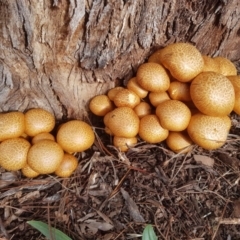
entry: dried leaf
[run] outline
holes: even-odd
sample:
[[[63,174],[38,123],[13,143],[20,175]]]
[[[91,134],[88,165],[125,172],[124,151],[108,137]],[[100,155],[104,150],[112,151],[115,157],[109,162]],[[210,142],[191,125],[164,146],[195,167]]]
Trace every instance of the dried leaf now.
[[[213,167],[214,163],[214,159],[203,155],[194,155],[194,158],[197,163],[200,163],[207,166],[212,167]]]
[[[17,176],[16,172],[5,172],[1,174],[0,183],[0,189],[4,187],[8,186],[15,182],[17,180]]]
[[[113,228],[113,225],[105,222],[101,222],[93,220],[87,220],[86,223],[88,223],[87,227],[93,229],[93,230],[97,229],[103,231],[108,231]]]
[[[129,213],[135,222],[145,222],[145,221],[141,214],[140,213],[136,204],[133,200],[129,195],[127,191],[126,191],[122,188],[121,187],[121,192],[123,197],[125,200],[128,207]]]

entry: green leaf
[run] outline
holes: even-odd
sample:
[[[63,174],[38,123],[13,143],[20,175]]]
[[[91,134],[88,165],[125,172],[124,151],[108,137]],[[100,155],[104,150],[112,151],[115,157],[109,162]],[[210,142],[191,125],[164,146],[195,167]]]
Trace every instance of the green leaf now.
[[[47,238],[50,240],[73,240],[70,238],[65,234],[61,231],[57,229],[52,227],[45,223],[41,221],[37,221],[31,220],[33,221],[28,221],[27,223],[38,230],[39,231]]]
[[[157,237],[153,229],[152,225],[148,224],[150,225],[146,225],[146,227],[144,229],[142,237],[142,240],[157,240]]]

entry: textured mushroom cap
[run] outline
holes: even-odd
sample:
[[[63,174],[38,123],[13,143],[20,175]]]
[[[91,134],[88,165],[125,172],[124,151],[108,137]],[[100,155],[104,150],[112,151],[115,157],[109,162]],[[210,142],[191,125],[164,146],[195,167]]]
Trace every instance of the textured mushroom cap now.
[[[170,79],[165,68],[161,65],[156,63],[144,63],[138,68],[136,76],[137,80],[137,83],[144,89],[148,91],[155,92],[159,92],[166,91],[169,87],[170,83]]]
[[[137,114],[139,118],[143,118],[141,117],[151,114],[152,110],[152,109],[151,105],[146,102],[140,102],[134,109],[135,113]]]
[[[224,57],[219,57],[221,56],[217,57],[213,58],[213,59],[219,66],[219,73],[225,76],[236,75],[237,75],[237,70],[234,64],[228,59]]]
[[[24,134],[25,129],[24,114],[21,112],[11,112],[7,113],[1,113],[0,116],[0,141],[2,141],[11,138],[15,138],[19,137]]]
[[[31,109],[26,112],[25,115],[25,133],[29,136],[34,136],[40,133],[45,132],[51,132],[53,129],[55,125],[55,118],[53,114],[43,109],[39,108],[34,108],[36,109]]]
[[[70,154],[65,153],[63,158],[62,161],[57,169],[56,168],[55,174],[60,177],[68,177],[72,175],[72,174],[76,169],[78,165],[78,161],[76,157]]]
[[[46,139],[50,140],[55,141],[55,137],[51,134],[47,132],[48,133],[44,132],[42,133],[40,133],[33,137],[31,142],[33,143],[31,144],[34,144],[42,140],[46,140]]]
[[[124,89],[120,91],[119,91],[116,95],[113,100],[115,105],[118,107],[128,107],[133,108],[140,103],[140,97],[134,92],[128,89]]]
[[[168,130],[163,128],[160,123],[158,118],[156,115],[152,114],[153,115],[148,115],[143,117],[140,121],[139,132],[139,136],[145,141],[149,143],[158,143],[164,141],[167,137],[169,132]]]
[[[182,131],[186,129],[190,120],[191,116],[191,112],[187,105],[180,101],[176,100],[166,100],[157,106],[156,110],[156,114],[158,117],[160,121],[161,126],[166,129],[170,131]]]
[[[237,76],[227,76],[227,77],[231,82],[234,88],[235,94],[235,102],[233,110],[234,111],[238,114],[240,115],[240,77],[239,75]]]
[[[113,141],[113,145],[119,149],[120,151],[124,152],[128,151],[129,147],[137,143],[137,138],[135,137],[128,138],[122,137],[114,136]]]
[[[231,121],[229,117],[228,116],[218,117],[208,116],[200,113],[192,116],[189,124],[187,130],[188,133],[193,142],[197,144],[201,147],[205,149],[210,150],[219,148],[226,142],[227,138],[231,125]]]
[[[149,99],[151,104],[155,107],[156,107],[161,103],[167,100],[170,100],[170,98],[167,92],[150,92],[149,95]]]
[[[91,111],[93,113],[98,116],[105,116],[106,114],[114,109],[114,105],[112,101],[111,101],[107,95],[98,95],[94,97],[93,97],[90,102],[89,104],[89,108]]]
[[[233,109],[235,101],[235,94],[233,86],[228,78],[218,73],[212,72],[203,72],[198,75],[192,82],[190,88],[190,92],[192,100],[195,105],[199,111],[207,115],[214,116],[222,116],[230,114]]]
[[[124,89],[123,87],[119,86],[114,88],[113,88],[108,91],[107,95],[112,102],[114,98],[118,92]]]
[[[58,167],[63,159],[64,153],[63,149],[61,148],[59,144],[51,140],[42,140],[33,145],[29,150],[27,158],[27,163],[32,169],[40,174],[49,174],[54,172]]]
[[[190,90],[190,85],[191,84],[182,82],[176,81],[174,81],[170,83],[170,86],[168,90],[168,93],[171,99],[175,100],[184,101],[191,101]]]
[[[110,112],[109,116],[108,117],[107,126],[112,134],[119,137],[124,137],[129,138],[134,137],[137,135],[139,128],[139,121],[140,121],[134,110],[128,107],[119,107]]]
[[[82,121],[78,120],[72,120],[63,124],[60,128],[57,133],[56,139],[59,144],[63,149],[65,151],[69,153],[76,152],[81,152],[86,150],[91,147],[94,142],[95,138],[94,133],[90,125]]]
[[[190,151],[191,149],[191,147],[190,147],[193,143],[193,142],[186,132],[169,132],[169,134],[166,140],[166,142],[169,148],[173,151],[177,153],[181,152],[182,153],[186,153]]]
[[[202,55],[204,62],[204,66],[202,70],[202,72],[215,72],[220,73],[220,67],[218,62],[216,61],[211,57],[204,55]]]
[[[28,141],[22,138],[11,138],[13,139],[8,139],[3,141],[0,145],[0,166],[9,171],[15,171],[19,170],[26,165],[28,152],[31,145]]]
[[[148,62],[151,62],[161,64],[160,61],[161,57],[160,59],[161,52],[162,54],[162,49],[160,49],[156,51],[152,54],[150,56],[148,59]]]
[[[22,174],[26,177],[29,178],[34,178],[40,175],[39,173],[35,171],[27,164],[21,169]]]
[[[140,98],[145,98],[147,96],[148,92],[148,91],[144,89],[138,84],[137,79],[138,78],[134,77],[130,79],[127,84],[127,89],[131,90],[132,91],[137,94]]]
[[[161,50],[161,54],[159,54],[160,61],[163,66],[168,69],[173,77],[182,82],[189,82],[201,72],[204,66],[204,62],[201,54],[198,49],[194,46],[188,43],[174,43],[167,46]]]

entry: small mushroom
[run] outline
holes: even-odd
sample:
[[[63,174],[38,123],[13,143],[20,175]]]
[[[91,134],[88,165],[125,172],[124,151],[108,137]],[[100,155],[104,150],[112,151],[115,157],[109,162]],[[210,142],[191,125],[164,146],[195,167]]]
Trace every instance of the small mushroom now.
[[[160,121],[161,126],[166,129],[170,131],[182,131],[186,129],[189,123],[191,116],[191,112],[187,105],[180,101],[176,100],[166,100],[157,106],[156,110],[156,114],[158,117]]]
[[[149,99],[151,104],[155,107],[156,107],[161,103],[167,100],[170,100],[170,98],[167,92],[150,92],[149,95]]]
[[[231,82],[234,88],[235,94],[235,101],[233,111],[239,115],[240,115],[240,76],[238,75],[236,76],[227,76],[227,77]]]
[[[128,151],[129,147],[130,147],[135,144],[137,143],[137,139],[138,138],[134,137],[129,138],[121,137],[114,136],[113,139],[113,145],[119,149],[120,151],[124,152]]]
[[[107,95],[98,95],[94,97],[93,97],[90,102],[89,104],[89,108],[91,111],[93,113],[98,116],[105,116],[106,114],[114,109],[114,105],[112,101],[111,101]]]
[[[67,152],[67,153],[80,152],[84,151],[90,148],[94,142],[95,138],[94,133],[90,125],[82,121],[78,120],[72,120],[62,124],[57,133],[56,139],[57,143],[61,146],[63,150]]]
[[[26,163],[26,164],[21,170],[22,173],[25,177],[30,178],[34,178],[40,175],[39,173],[35,171]]]
[[[202,72],[191,82],[190,89],[190,93],[193,103],[197,107],[199,111],[207,115],[214,116],[224,116],[230,114],[234,107],[235,99],[235,95],[234,88],[230,80],[226,77],[221,74],[213,72]]]
[[[208,150],[211,150],[219,148],[224,145],[227,139],[228,134],[231,126],[231,121],[229,117],[228,116],[218,117],[205,115],[201,113],[199,113],[192,116],[190,122],[188,126],[187,131],[190,137],[193,141],[195,143],[201,147]]]
[[[139,135],[141,138],[143,140],[149,143],[158,143],[163,141],[167,138],[169,131],[161,126],[160,122],[157,116],[153,114],[145,116],[142,119],[141,117],[139,128]]]
[[[25,129],[24,114],[21,112],[10,112],[6,113],[1,113],[0,116],[0,141],[7,140],[5,139],[15,138],[19,137],[24,134]]]
[[[31,145],[28,141],[23,138],[10,138],[12,139],[7,139],[3,141],[0,145],[0,166],[9,171],[15,171],[19,170],[25,166],[27,161],[27,155]]]
[[[27,135],[32,137],[40,133],[45,132],[51,132],[53,129],[55,125],[55,118],[53,114],[43,109],[39,108],[34,108],[36,109],[31,109],[26,112],[25,115],[25,132]]]
[[[146,102],[140,102],[134,109],[135,113],[137,114],[140,119],[145,116],[151,114],[152,110],[152,109],[151,105]]]
[[[141,64],[137,71],[136,77],[137,79],[137,83],[144,89],[148,91],[155,92],[161,92],[166,91],[169,87],[170,83],[170,79],[165,68],[161,65],[156,63],[151,62],[147,63]]]
[[[192,148],[193,144],[193,142],[189,136],[188,136],[187,132],[174,132],[170,131],[168,136],[166,140],[166,143],[169,148],[173,151],[177,153],[182,152],[180,153],[185,153],[189,152]]]
[[[64,151],[63,150],[59,144],[51,140],[42,140],[32,145],[28,152],[27,157],[27,163],[31,169],[32,169],[40,174],[50,174],[54,172],[59,166],[62,160],[64,155]]]
[[[57,169],[55,170],[55,174],[60,177],[65,178],[71,176],[72,174],[76,169],[78,165],[78,161],[76,157],[70,154],[65,153],[61,162]]]
[[[139,128],[139,119],[137,115],[132,108],[126,107],[119,107],[110,112],[108,116],[107,122],[107,126],[112,134],[115,136],[129,138],[134,137],[137,135]]]
[[[116,95],[113,100],[115,105],[118,107],[128,107],[133,108],[140,103],[140,97],[134,92],[128,89],[124,89],[120,91],[119,91]]]
[[[138,84],[137,79],[138,78],[134,77],[130,79],[127,84],[127,89],[128,89],[134,92],[141,98],[145,98],[147,96],[148,92],[148,91],[144,89]]]
[[[46,140],[46,139],[50,140],[55,141],[55,137],[50,133],[46,132],[42,132],[44,133],[40,133],[33,137],[31,142],[33,143],[31,144],[34,144],[42,140]]]
[[[196,47],[188,43],[187,43],[177,42],[179,43],[174,43],[169,45],[162,49],[161,50],[161,54],[159,54],[159,58],[160,62],[164,67],[168,69],[173,77],[179,81],[184,82],[189,82],[201,72],[204,66],[204,61],[202,55]]]

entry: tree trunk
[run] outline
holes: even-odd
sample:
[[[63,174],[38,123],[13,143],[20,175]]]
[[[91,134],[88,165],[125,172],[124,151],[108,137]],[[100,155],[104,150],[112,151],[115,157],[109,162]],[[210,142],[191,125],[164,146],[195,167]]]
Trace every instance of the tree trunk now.
[[[239,0],[178,0],[167,1],[153,0],[58,0],[45,1],[33,0],[0,0],[0,111],[17,110],[21,111],[35,107],[41,107],[53,112],[58,119],[65,118],[82,118],[87,109],[87,103],[92,96],[103,93],[117,84],[121,84],[134,75],[138,66],[147,59],[152,51],[177,41],[191,42],[204,54],[215,56],[220,55],[228,58],[238,65],[240,58],[240,27]]]

